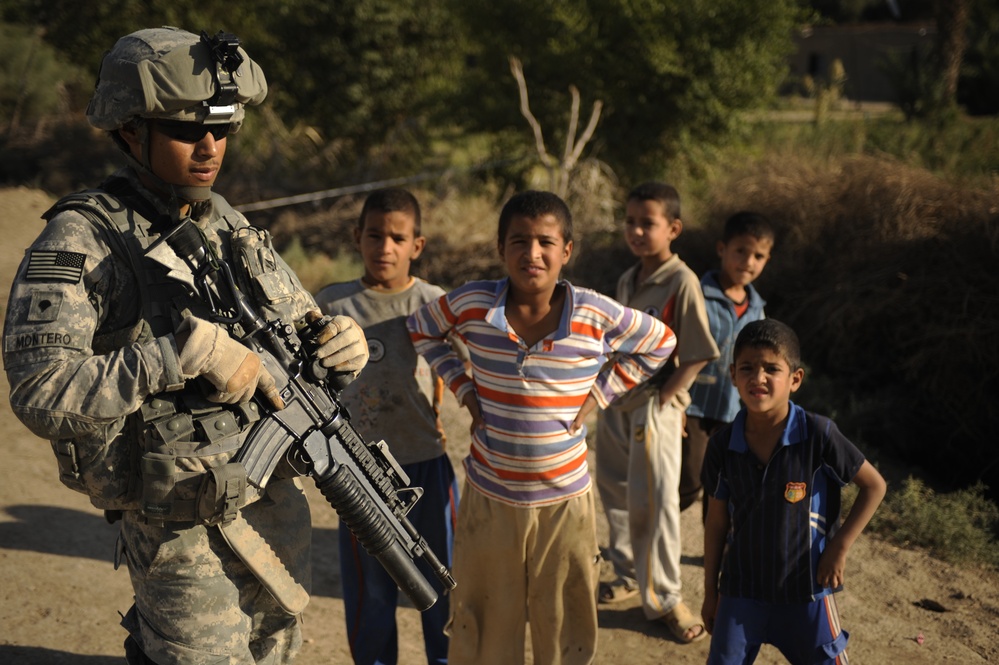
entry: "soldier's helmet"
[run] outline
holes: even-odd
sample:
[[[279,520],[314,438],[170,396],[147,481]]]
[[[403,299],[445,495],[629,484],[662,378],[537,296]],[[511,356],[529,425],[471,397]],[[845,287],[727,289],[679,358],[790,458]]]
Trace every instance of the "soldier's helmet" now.
[[[244,105],[256,105],[263,101],[267,93],[266,79],[260,67],[249,58],[234,35],[222,32],[210,36],[203,32],[200,36],[174,27],[138,30],[121,38],[104,56],[93,96],[87,110],[87,118],[94,127],[106,130],[117,130],[136,118],[165,119],[212,124],[232,123],[230,131],[237,130],[244,116]]]

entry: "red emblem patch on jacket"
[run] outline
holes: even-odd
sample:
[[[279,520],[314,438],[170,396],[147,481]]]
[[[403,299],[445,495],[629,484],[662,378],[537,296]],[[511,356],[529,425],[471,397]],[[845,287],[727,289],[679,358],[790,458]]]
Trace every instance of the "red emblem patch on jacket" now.
[[[800,501],[806,497],[806,483],[800,482],[788,482],[784,494],[784,499],[790,503],[795,503]]]

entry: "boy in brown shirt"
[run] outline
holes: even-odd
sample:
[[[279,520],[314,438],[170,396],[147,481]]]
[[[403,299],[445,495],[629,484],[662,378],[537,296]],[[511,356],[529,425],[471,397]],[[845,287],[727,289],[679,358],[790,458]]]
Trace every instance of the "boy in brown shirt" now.
[[[622,304],[660,318],[676,333],[677,345],[672,357],[652,380],[632,390],[599,415],[597,437],[597,484],[610,527],[609,556],[617,578],[600,586],[600,602],[613,603],[641,594],[644,613],[649,620],[664,622],[679,641],[690,644],[708,635],[703,624],[682,601],[680,573],[680,522],[679,485],[684,412],[690,401],[688,390],[701,368],[720,355],[709,329],[702,291],[695,273],[671,250],[671,243],[682,231],[679,196],[674,187],[653,181],[632,189],[626,205],[625,236],[630,249],[640,260],[619,278],[616,297]]]

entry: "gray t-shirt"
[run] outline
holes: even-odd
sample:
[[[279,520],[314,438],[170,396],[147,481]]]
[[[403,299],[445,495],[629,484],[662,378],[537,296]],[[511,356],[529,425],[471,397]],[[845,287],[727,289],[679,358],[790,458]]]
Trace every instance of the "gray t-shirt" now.
[[[315,300],[325,314],[350,316],[362,327],[366,335],[370,356],[367,364],[356,379],[340,395],[348,409],[353,423],[361,435],[368,441],[385,440],[399,464],[409,464],[433,459],[444,453],[443,438],[438,428],[433,405],[435,377],[426,360],[415,352],[406,327],[406,318],[422,306],[444,295],[445,290],[419,279],[401,292],[385,293],[368,288],[359,280],[329,285],[318,292]]]

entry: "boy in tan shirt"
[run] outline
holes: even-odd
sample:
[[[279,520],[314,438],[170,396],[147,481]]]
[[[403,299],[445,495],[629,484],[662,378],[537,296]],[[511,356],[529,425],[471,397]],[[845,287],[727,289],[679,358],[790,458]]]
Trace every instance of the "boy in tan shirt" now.
[[[691,643],[708,635],[703,624],[682,601],[680,573],[680,522],[679,485],[684,412],[690,401],[688,390],[701,368],[720,355],[709,329],[701,287],[695,273],[672,251],[671,244],[681,232],[679,194],[670,184],[649,182],[632,189],[626,205],[625,236],[630,249],[640,260],[619,278],[616,297],[622,304],[660,318],[675,332],[678,344],[672,356],[652,380],[630,391],[599,415],[597,437],[597,484],[610,527],[609,557],[617,577],[613,582],[600,584],[600,602],[613,603],[641,594],[644,613],[649,620],[664,622],[681,643]]]

